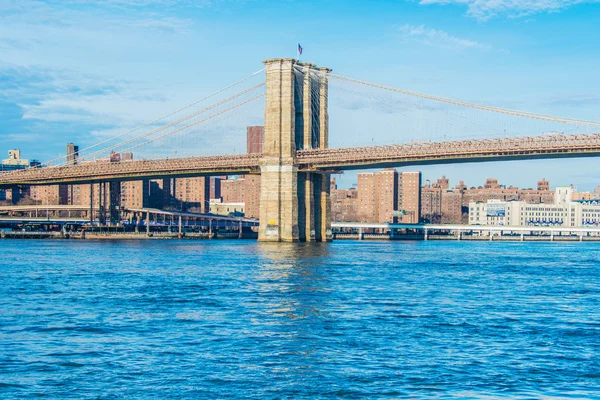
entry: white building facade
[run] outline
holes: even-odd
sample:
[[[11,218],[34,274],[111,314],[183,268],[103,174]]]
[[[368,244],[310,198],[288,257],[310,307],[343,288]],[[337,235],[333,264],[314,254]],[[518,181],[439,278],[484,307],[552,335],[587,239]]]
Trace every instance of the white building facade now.
[[[486,203],[480,202],[469,202],[469,224],[474,225],[499,226],[539,226],[562,227],[577,227],[600,226],[600,201],[573,201],[573,187],[557,187],[555,194],[555,204],[529,204],[522,201],[512,201],[490,200]]]

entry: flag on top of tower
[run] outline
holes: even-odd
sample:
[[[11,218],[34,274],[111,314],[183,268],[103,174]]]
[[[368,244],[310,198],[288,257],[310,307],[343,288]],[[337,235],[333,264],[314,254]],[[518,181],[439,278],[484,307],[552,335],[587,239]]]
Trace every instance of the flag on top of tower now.
[[[303,49],[301,45],[300,44],[299,42],[298,44],[298,54],[301,55],[302,55]]]

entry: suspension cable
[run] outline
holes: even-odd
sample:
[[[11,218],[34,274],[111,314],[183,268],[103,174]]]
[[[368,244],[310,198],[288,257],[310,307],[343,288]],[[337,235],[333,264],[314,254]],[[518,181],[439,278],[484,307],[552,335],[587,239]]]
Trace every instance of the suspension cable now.
[[[507,109],[475,104],[452,99],[434,96],[411,91],[404,90],[347,77],[342,75],[331,73],[330,76],[344,80],[399,93],[415,97],[456,105],[477,109],[493,112],[535,119],[575,125],[596,127],[600,127],[600,122],[589,121],[585,121],[541,115]]]

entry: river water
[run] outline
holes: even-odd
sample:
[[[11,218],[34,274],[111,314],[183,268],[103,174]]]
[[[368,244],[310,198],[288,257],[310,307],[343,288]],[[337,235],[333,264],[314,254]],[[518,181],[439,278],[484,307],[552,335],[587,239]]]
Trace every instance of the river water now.
[[[102,399],[125,398],[434,398],[539,398],[543,397],[600,398],[600,243],[361,242],[337,242],[329,244],[272,245],[240,240],[206,241],[150,240],[134,241],[35,241],[4,240],[0,242],[0,398],[79,398]]]

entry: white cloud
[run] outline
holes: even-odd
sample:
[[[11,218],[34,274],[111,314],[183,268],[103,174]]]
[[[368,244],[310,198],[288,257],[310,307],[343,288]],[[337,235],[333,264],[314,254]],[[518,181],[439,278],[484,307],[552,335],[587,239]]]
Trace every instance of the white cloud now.
[[[424,25],[416,26],[405,24],[398,29],[399,32],[402,38],[406,40],[414,40],[426,45],[434,47],[458,50],[475,49],[490,49],[490,46],[486,44],[482,44],[473,40],[453,36],[442,30],[425,27]]]
[[[189,35],[191,23],[188,19],[141,10],[134,13],[105,12],[100,9],[101,1],[80,2],[82,6],[94,6],[93,10],[65,7],[64,4],[76,4],[78,0],[66,0],[60,5],[37,0],[4,1],[0,0],[0,101],[17,106],[21,113],[21,125],[1,125],[4,140],[26,143],[37,136],[36,129],[44,129],[60,142],[65,135],[72,135],[69,140],[80,140],[83,146],[90,129],[126,128],[145,122],[155,116],[164,114],[170,103],[179,104],[188,100],[188,93],[179,94],[177,82],[164,83],[153,80],[151,68],[145,67],[154,54],[165,47],[164,43],[172,43]],[[168,3],[158,0],[110,0],[110,3],[121,6],[130,6]],[[120,72],[121,67],[129,68],[125,73]],[[17,130],[23,133],[7,136]],[[41,154],[44,149],[33,149]]]
[[[555,12],[580,4],[587,4],[600,3],[600,0],[420,0],[420,4],[424,5],[437,4],[444,5],[453,4],[466,5],[468,10],[467,14],[472,17],[482,20],[486,20],[493,17],[500,16],[518,17],[547,12]]]

